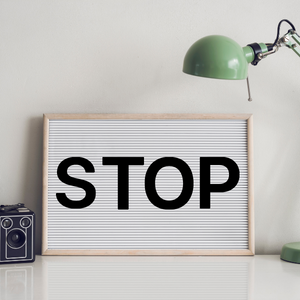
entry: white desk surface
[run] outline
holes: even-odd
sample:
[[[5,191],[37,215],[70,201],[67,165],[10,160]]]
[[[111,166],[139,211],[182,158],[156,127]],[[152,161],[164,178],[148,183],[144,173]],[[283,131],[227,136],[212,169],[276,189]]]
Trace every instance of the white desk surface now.
[[[300,299],[300,264],[294,264],[281,261],[278,255],[259,255],[252,257],[234,257],[192,256],[186,257],[174,256],[162,257],[146,256],[133,257],[67,256],[37,256],[35,262],[30,264],[0,264],[0,300],[27,300],[36,299],[40,300],[81,299],[123,299],[144,299],[173,299],[187,300],[192,299],[273,299]]]

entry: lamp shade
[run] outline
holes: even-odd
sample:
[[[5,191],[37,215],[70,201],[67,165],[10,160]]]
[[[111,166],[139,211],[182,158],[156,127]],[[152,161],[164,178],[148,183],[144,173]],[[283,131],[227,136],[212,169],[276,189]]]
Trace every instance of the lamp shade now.
[[[233,40],[227,37],[218,35],[212,35],[203,38],[194,43],[187,52],[184,61],[183,72],[188,74],[197,76],[221,79],[229,79],[234,80],[247,78],[248,70],[248,62],[241,46]]]

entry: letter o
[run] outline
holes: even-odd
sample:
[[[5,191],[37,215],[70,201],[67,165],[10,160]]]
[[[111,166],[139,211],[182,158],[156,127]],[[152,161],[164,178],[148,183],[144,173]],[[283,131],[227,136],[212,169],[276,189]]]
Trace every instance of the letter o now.
[[[162,209],[168,210],[177,209],[185,205],[189,200],[193,192],[194,183],[193,176],[192,172],[188,165],[182,160],[178,158],[174,157],[164,157],[159,159],[158,159],[151,164],[148,169],[145,176],[145,191],[150,202],[155,206]],[[182,190],[180,195],[176,199],[172,200],[165,200],[160,197],[157,193],[155,183],[156,177],[159,171],[166,166],[170,166],[174,167],[179,170],[182,176],[183,184]]]

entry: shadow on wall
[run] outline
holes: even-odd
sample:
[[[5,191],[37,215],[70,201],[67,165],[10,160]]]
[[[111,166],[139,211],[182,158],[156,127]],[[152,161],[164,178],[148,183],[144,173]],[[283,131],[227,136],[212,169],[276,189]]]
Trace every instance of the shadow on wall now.
[[[24,168],[24,173],[23,178],[24,185],[22,189],[22,197],[20,202],[24,202],[25,206],[34,211],[36,215],[36,235],[35,248],[36,254],[41,254],[41,247],[42,225],[42,175],[43,153],[43,120],[42,116],[38,118],[33,118],[29,119],[27,126],[27,135],[26,139],[27,143],[24,148],[25,149],[24,158],[25,163]]]

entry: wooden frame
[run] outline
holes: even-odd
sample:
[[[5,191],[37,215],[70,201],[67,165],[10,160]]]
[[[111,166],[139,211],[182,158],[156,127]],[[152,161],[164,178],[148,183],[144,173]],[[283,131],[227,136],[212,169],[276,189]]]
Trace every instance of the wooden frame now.
[[[252,115],[248,114],[44,114],[44,130],[43,153],[44,157],[43,164],[43,225],[42,248],[42,255],[255,255],[254,232],[254,198],[253,194],[254,190],[253,185],[253,141],[252,134],[253,120]],[[49,122],[52,120],[200,120],[245,120],[247,125],[247,151],[248,173],[248,249],[158,249],[71,249],[49,249],[48,244],[48,187],[48,166],[49,144]]]

